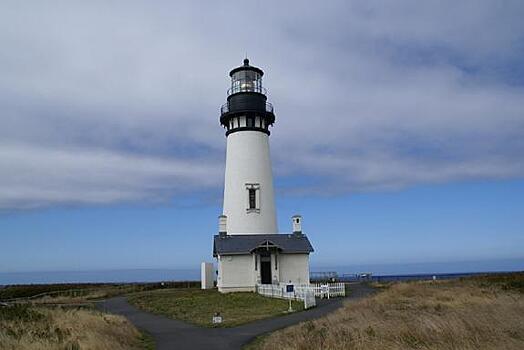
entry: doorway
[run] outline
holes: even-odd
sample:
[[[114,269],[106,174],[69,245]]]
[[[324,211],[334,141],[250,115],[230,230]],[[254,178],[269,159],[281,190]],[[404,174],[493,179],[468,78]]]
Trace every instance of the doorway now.
[[[260,256],[261,278],[261,283],[264,284],[270,284],[272,283],[271,262],[271,255],[262,253]]]

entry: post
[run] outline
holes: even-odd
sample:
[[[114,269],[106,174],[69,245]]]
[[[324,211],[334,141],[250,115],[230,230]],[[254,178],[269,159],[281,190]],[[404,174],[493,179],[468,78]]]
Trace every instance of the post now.
[[[201,289],[212,289],[214,286],[213,265],[213,263],[202,262],[201,265]],[[188,283],[188,288],[189,286],[189,281]]]

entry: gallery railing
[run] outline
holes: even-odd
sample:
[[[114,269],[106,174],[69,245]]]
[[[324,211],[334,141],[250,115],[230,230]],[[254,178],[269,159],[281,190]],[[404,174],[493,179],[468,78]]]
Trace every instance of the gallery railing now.
[[[269,113],[274,113],[274,109],[272,104],[268,102],[266,102],[265,105],[265,111]],[[221,106],[221,114],[224,114],[229,112],[230,110],[229,103],[225,103],[225,104]]]

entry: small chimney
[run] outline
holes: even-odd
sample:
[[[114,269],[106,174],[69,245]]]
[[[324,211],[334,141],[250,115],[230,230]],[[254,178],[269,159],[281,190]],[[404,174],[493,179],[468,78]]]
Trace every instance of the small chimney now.
[[[219,236],[222,238],[226,236],[227,234],[227,216],[223,215],[221,215],[217,218],[219,218]]]
[[[294,215],[293,217],[292,215],[292,220],[293,234],[298,235],[302,235],[302,217],[299,215]]]

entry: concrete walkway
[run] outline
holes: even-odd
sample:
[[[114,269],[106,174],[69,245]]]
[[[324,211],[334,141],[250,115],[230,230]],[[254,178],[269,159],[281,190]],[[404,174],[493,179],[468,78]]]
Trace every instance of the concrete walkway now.
[[[139,310],[128,303],[124,297],[112,298],[99,303],[97,307],[102,310],[124,316],[138,328],[146,331],[153,337],[156,343],[156,348],[160,350],[179,350],[190,349],[194,350],[207,349],[239,349],[257,336],[270,332],[301,322],[317,318],[327,314],[339,308],[345,300],[361,298],[372,293],[373,289],[365,285],[357,284],[352,284],[350,297],[344,298],[334,298],[330,300],[318,300],[317,307],[310,310],[273,318],[261,320],[232,328],[204,328],[188,324],[184,322],[171,319]]]

